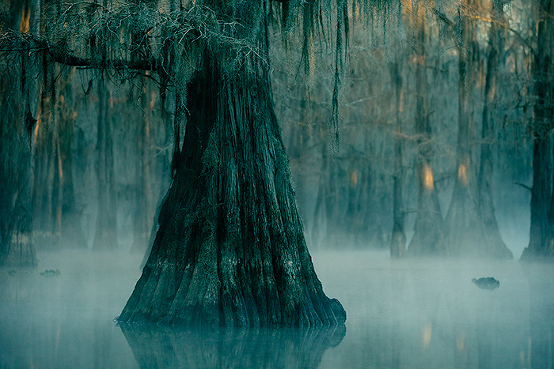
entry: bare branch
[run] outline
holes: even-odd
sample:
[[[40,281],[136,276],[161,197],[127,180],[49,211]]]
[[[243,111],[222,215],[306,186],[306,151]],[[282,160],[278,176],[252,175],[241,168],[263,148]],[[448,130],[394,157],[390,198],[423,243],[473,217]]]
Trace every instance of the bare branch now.
[[[526,185],[522,183],[514,181],[513,184],[520,186],[530,191],[532,191],[532,187]]]
[[[107,59],[103,60],[99,59],[92,59],[80,57],[75,55],[65,47],[52,44],[47,40],[28,34],[19,33],[18,35],[13,32],[10,36],[8,32],[4,32],[0,37],[0,52],[8,52],[33,51],[38,52],[45,51],[52,61],[69,66],[94,69],[109,69],[122,70],[126,69],[133,70],[158,71],[160,64],[156,59],[137,60]]]

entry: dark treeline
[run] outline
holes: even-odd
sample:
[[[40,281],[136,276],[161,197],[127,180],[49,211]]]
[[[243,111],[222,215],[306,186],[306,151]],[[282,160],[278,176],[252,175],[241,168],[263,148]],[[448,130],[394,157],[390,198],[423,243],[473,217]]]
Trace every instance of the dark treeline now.
[[[524,256],[551,256],[552,245],[550,203],[552,189],[550,132],[552,128],[552,28],[550,2],[468,1],[407,1],[391,4],[387,12],[364,12],[362,3],[349,4],[351,35],[340,92],[340,144],[325,123],[330,120],[335,53],[332,40],[314,38],[307,47],[284,47],[282,30],[275,28],[271,31],[274,101],[291,162],[296,194],[311,247],[390,247],[392,255],[473,255],[511,257],[499,233],[493,204],[518,191],[531,191],[531,235]],[[143,253],[150,241],[156,210],[169,183],[174,139],[173,117],[176,109],[173,90],[148,71],[110,70],[59,60],[63,48],[84,47],[60,29],[77,27],[50,20],[72,12],[77,3],[4,1],[2,17],[2,257],[5,263],[36,263],[31,243],[37,248],[81,247],[104,248],[130,247]],[[135,54],[151,53],[131,23],[117,30],[132,45],[127,51],[131,63]],[[45,52],[22,36],[27,35],[55,39],[59,54]],[[97,9],[90,4],[71,20],[94,16]],[[25,58],[25,44],[36,51],[35,59]],[[286,43],[302,45],[303,40],[288,37]],[[177,4],[161,3],[169,13]],[[158,41],[146,32],[147,43]],[[20,44],[14,41],[20,31]],[[96,7],[119,5],[107,3]]]
[[[551,137],[554,121],[554,1],[483,0],[401,1],[259,1],[249,7],[239,1],[62,2],[55,0],[2,1],[0,12],[0,265],[37,265],[35,249],[73,248],[151,250],[141,279],[121,316],[124,321],[148,320],[167,323],[190,323],[193,319],[226,325],[309,324],[345,322],[341,305],[323,294],[306,248],[389,247],[392,256],[463,256],[491,258],[517,258],[502,240],[495,204],[500,204],[504,219],[522,220],[517,212],[530,213],[529,242],[522,259],[554,257],[553,147]],[[523,205],[511,199],[527,197],[531,202]]]

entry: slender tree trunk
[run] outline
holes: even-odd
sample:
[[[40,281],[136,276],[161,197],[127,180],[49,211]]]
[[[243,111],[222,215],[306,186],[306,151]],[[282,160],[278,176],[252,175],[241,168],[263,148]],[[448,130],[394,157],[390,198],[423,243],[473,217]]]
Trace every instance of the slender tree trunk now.
[[[8,58],[0,58],[0,266],[37,266],[37,261],[33,240],[31,188],[31,176],[32,132],[35,121],[31,115],[30,94],[31,76],[33,72],[33,67],[29,60],[29,55],[25,50]],[[29,22],[36,10],[36,4],[26,1],[21,3],[14,3],[12,9],[10,23],[14,29],[18,29],[22,32],[33,32]]]
[[[316,204],[314,210],[312,233],[312,240],[317,240],[318,245],[331,246],[335,246],[342,243],[340,238],[341,234],[340,229],[341,222],[339,214],[338,182],[337,177],[338,166],[335,160],[331,157],[327,144],[323,141],[322,146],[321,167],[319,175],[318,193],[316,199]],[[321,224],[324,226],[322,230]]]
[[[132,248],[132,252],[143,252],[147,249],[152,227],[152,221],[154,214],[153,196],[152,189],[153,185],[152,180],[152,167],[154,158],[152,136],[152,102],[152,91],[144,76],[143,76],[141,93],[142,109],[141,123],[137,125],[137,151],[138,157],[136,170],[137,176],[136,206],[134,220],[134,238]]]
[[[551,190],[552,162],[551,153],[552,147],[549,135],[546,137],[535,137],[533,145],[533,185],[531,193],[531,212],[529,245],[524,251],[521,258],[524,260],[544,256],[543,251],[550,241],[550,236],[548,220],[548,213],[552,195]]]
[[[60,157],[59,146],[60,134],[59,119],[56,115],[57,111],[58,84],[59,70],[49,58],[47,54],[43,53],[41,58],[42,70],[40,81],[38,124],[34,137],[35,143],[33,162],[33,184],[32,188],[34,229],[37,243],[44,247],[56,248],[60,247],[61,235],[62,203],[63,199],[62,189],[59,185],[59,171]],[[48,35],[51,30],[51,19],[55,19],[59,13],[60,3],[53,1],[40,1],[40,25],[39,29],[41,35]]]
[[[63,247],[80,248],[87,248],[87,243],[81,222],[82,220],[82,213],[76,200],[73,175],[74,169],[74,159],[72,151],[75,134],[75,124],[77,117],[72,79],[76,70],[72,68],[68,70],[64,69],[60,70],[58,105],[58,109],[56,114],[58,129],[58,137],[57,156],[58,160],[57,171],[57,180],[58,206],[57,213]]]
[[[535,104],[532,131],[534,137],[533,160],[533,183],[531,199],[531,213],[530,236],[529,244],[522,254],[522,260],[544,257],[554,257],[554,201],[552,197],[553,176],[552,163],[552,145],[550,136],[554,127],[554,68],[553,64],[554,56],[554,21],[551,16],[554,12],[554,0],[539,0],[536,5],[538,9],[537,33],[537,48],[534,55],[533,69]]]
[[[73,184],[73,171],[71,147],[73,135],[75,117],[72,108],[74,103],[71,80],[74,70],[54,65],[45,53],[42,57],[42,74],[40,90],[40,102],[38,127],[35,131],[35,154],[33,158],[34,166],[32,191],[36,240],[43,246],[56,247],[77,245],[81,247],[85,245],[84,233],[80,224],[80,214],[76,208]],[[49,34],[51,26],[51,19],[55,19],[60,12],[60,3],[53,1],[44,1],[40,3],[41,11],[40,32],[44,35]]]
[[[313,223],[311,229],[312,233],[310,238],[315,246],[319,247],[321,244],[322,233],[326,232],[321,230],[321,224],[325,225],[326,220],[324,214],[324,200],[327,195],[327,187],[325,182],[322,177],[322,173],[326,167],[325,158],[327,154],[323,152],[322,159],[322,163],[319,175],[318,188],[315,202],[313,218],[312,219]]]
[[[40,88],[40,95],[39,116],[34,138],[35,144],[33,186],[33,203],[35,230],[38,234],[41,244],[57,244],[53,242],[54,218],[54,207],[52,202],[53,198],[55,170],[55,159],[54,144],[55,140],[54,115],[53,107],[56,99],[55,84],[52,77],[54,73],[53,66],[49,64],[46,55],[43,55],[42,82]]]
[[[498,0],[494,0],[491,13],[493,21],[489,33],[489,51],[487,59],[487,67],[485,79],[484,98],[485,98],[482,117],[482,136],[481,153],[478,183],[478,194],[479,214],[483,223],[485,232],[486,242],[482,247],[490,249],[491,254],[501,258],[513,258],[511,251],[506,246],[501,237],[496,219],[493,198],[493,173],[494,169],[492,147],[495,140],[494,136],[495,132],[493,114],[494,105],[496,100],[497,80],[497,71],[499,63],[499,55],[503,50],[503,34],[500,26],[495,22],[501,22],[503,18],[503,8],[502,1]]]
[[[267,61],[253,55],[243,57],[242,64],[230,68],[232,55],[207,47],[203,52],[203,64],[187,85],[187,126],[183,146],[179,153],[175,177],[160,211],[160,225],[149,259],[137,284],[119,319],[124,322],[146,321],[166,324],[244,326],[288,325],[297,326],[341,324],[347,318],[339,301],[327,298],[317,277],[306,245],[291,183],[288,159],[282,141],[274,109]],[[246,16],[237,23],[248,22],[247,29],[256,29],[261,54],[266,57],[268,49],[267,32],[267,3],[255,1],[235,14]]]
[[[426,40],[426,34],[423,9],[421,9],[415,13],[419,16],[416,25],[416,38],[417,42],[416,57],[416,104],[415,127],[417,138],[417,155],[416,162],[417,168],[418,190],[417,212],[414,229],[414,234],[411,240],[407,251],[408,255],[415,256],[444,254],[440,244],[443,233],[443,218],[434,181],[432,135],[430,119],[425,44]]]
[[[458,66],[459,79],[458,84],[459,97],[458,118],[458,128],[456,154],[456,174],[453,192],[449,208],[445,220],[445,235],[443,244],[449,256],[469,256],[473,257],[494,256],[487,244],[484,226],[480,219],[478,208],[478,199],[474,158],[474,138],[475,124],[473,116],[474,91],[476,74],[474,60],[479,59],[479,51],[474,29],[473,20],[464,13],[478,5],[472,0],[466,0],[463,8],[459,9],[461,28],[461,42],[458,48],[459,57]]]
[[[98,82],[98,99],[99,97],[97,142],[96,151],[97,155],[98,195],[98,210],[95,235],[93,249],[113,249],[118,247],[117,232],[116,203],[115,183],[114,174],[112,129],[110,120],[108,116],[108,107],[109,91],[106,91],[106,85],[102,77]]]
[[[403,104],[402,79],[401,70],[398,62],[396,62],[390,67],[391,73],[391,77],[394,87],[395,92],[396,118],[396,127],[394,141],[394,150],[395,154],[394,161],[393,186],[393,227],[391,236],[390,251],[391,257],[399,257],[403,256],[406,250],[405,219],[405,215],[403,197],[403,183],[404,175],[402,141],[402,121],[400,115],[403,109]]]
[[[367,170],[368,168],[366,161],[353,157],[349,172],[348,203],[343,223],[344,224],[345,238],[349,244],[356,246],[367,246],[368,240],[367,235],[368,229],[364,223],[364,191],[366,190],[364,180],[364,169]]]

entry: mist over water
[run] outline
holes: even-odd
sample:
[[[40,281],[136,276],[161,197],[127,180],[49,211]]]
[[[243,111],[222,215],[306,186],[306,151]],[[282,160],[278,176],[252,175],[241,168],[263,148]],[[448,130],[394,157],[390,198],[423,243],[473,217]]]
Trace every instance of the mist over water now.
[[[125,252],[95,252],[81,251],[40,252],[39,269],[0,269],[0,368],[153,368],[157,367],[220,368],[265,367],[312,368],[545,368],[553,365],[554,299],[554,266],[546,263],[530,264],[516,261],[464,260],[428,258],[395,260],[389,257],[387,251],[319,251],[312,254],[316,270],[328,296],[339,298],[348,313],[346,330],[298,330],[292,329],[266,330],[222,329],[194,330],[131,326],[119,327],[113,320],[120,312],[140,275],[139,266],[143,256]],[[470,279],[491,276],[500,281],[500,287],[494,291],[478,289]]]

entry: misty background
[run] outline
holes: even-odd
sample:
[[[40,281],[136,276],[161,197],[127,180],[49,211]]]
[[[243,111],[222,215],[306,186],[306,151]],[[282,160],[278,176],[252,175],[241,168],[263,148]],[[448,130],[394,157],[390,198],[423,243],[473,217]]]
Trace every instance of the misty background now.
[[[403,4],[393,15],[353,18],[350,43],[339,97],[340,107],[339,139],[335,139],[329,126],[334,72],[334,48],[322,40],[312,46],[310,64],[305,67],[302,49],[284,47],[281,32],[275,28],[271,42],[272,81],[276,110],[289,156],[298,205],[304,221],[305,233],[311,248],[388,248],[390,241],[393,217],[393,189],[395,140],[400,139],[402,145],[403,203],[408,244],[418,209],[417,157],[422,143],[416,127],[417,98],[422,94],[416,88],[417,46],[411,18],[418,18],[408,4]],[[169,185],[174,136],[173,118],[175,101],[148,74],[132,76],[112,74],[54,64],[48,69],[46,78],[52,78],[50,85],[38,88],[35,93],[45,98],[31,101],[38,120],[33,129],[32,203],[33,227],[37,249],[73,247],[146,250],[158,206]],[[533,81],[530,68],[530,50],[520,40],[534,23],[532,4],[512,1],[504,6],[511,30],[502,30],[504,48],[500,52],[495,102],[492,111],[494,135],[482,138],[481,127],[490,21],[479,21],[479,14],[474,16],[472,79],[463,87],[471,97],[470,147],[472,162],[472,177],[477,177],[481,147],[485,141],[493,148],[493,196],[498,222],[504,239],[517,260],[528,241],[533,139],[531,132],[534,97],[528,92]],[[456,35],[448,35],[434,14],[425,14],[425,94],[428,100],[430,135],[426,144],[432,146],[433,179],[443,216],[448,212],[457,172],[456,153],[459,99],[459,67]],[[393,80],[391,68],[400,63],[401,86]],[[487,18],[490,4],[484,3],[474,10]],[[443,2],[441,12],[455,11],[455,3]],[[396,89],[402,91],[401,107],[395,104]],[[397,114],[402,127],[398,133]],[[100,110],[100,97],[106,106]]]
[[[545,252],[536,263],[518,261],[530,242],[533,153],[537,139],[534,61],[539,21],[535,2],[516,0],[500,2],[502,15],[492,14],[493,0],[463,2],[464,19],[471,24],[472,35],[464,37],[454,24],[461,15],[459,2],[446,0],[418,6],[416,1],[402,1],[387,14],[361,11],[363,1],[350,6],[350,36],[338,97],[340,116],[338,139],[331,123],[336,56],[332,31],[323,23],[320,36],[306,49],[301,40],[274,27],[271,33],[271,75],[275,108],[289,157],[293,182],[306,240],[326,293],[341,300],[348,314],[346,332],[233,331],[189,332],[155,329],[144,331],[121,328],[114,323],[141,274],[141,265],[157,229],[157,210],[171,182],[175,135],[173,117],[176,112],[174,90],[159,88],[162,82],[149,72],[112,72],[56,64],[26,66],[36,72],[37,82],[31,86],[30,109],[37,120],[30,133],[29,214],[32,220],[32,246],[36,252],[35,269],[6,264],[0,270],[0,367],[294,367],[351,368],[384,367],[444,367],[523,368],[550,367],[554,361],[554,285],[554,271]],[[427,183],[437,195],[440,219],[446,219],[460,178],[459,133],[461,93],[467,97],[469,174],[471,190],[476,193],[483,147],[491,148],[493,211],[502,240],[514,258],[476,257],[442,258],[446,253],[425,252],[420,258],[399,257],[391,247],[396,214],[401,214],[408,254],[421,204],[422,184]],[[3,73],[0,93],[6,100],[11,91],[7,75],[22,68],[8,52],[0,61]],[[488,100],[485,89],[492,44],[498,45],[493,100]],[[499,289],[485,292],[471,283],[472,278],[492,276],[500,281]],[[1,179],[4,190],[10,186],[17,170],[6,164]],[[3,136],[2,163],[10,163],[13,141]],[[552,145],[548,140],[545,175],[552,182]],[[468,54],[467,79],[460,83],[460,53]],[[493,134],[483,135],[483,109],[488,108]],[[22,32],[34,26],[28,16],[20,14]],[[495,31],[503,42],[491,41],[491,25],[500,24]],[[52,0],[50,12],[64,12],[58,1]],[[395,205],[395,181],[403,193]],[[1,216],[8,224],[14,213],[5,212]],[[8,244],[7,233],[2,233],[0,243]],[[12,11],[8,0],[1,11]],[[416,120],[427,120],[425,131]],[[423,155],[429,166],[419,166]],[[421,100],[428,107],[421,114]],[[467,200],[479,205],[477,196]],[[552,75],[539,77],[552,82]]]

